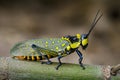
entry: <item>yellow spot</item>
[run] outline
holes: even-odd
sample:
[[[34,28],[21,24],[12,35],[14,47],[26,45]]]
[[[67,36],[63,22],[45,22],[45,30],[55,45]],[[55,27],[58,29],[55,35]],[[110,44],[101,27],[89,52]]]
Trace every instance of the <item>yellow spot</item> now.
[[[63,43],[62,46],[63,48],[65,45],[65,43]]]
[[[47,44],[48,44],[47,40],[46,43]]]
[[[80,39],[81,35],[80,34],[76,34],[77,38]]]
[[[52,40],[52,38],[49,39]]]
[[[52,48],[51,50],[53,50]]]
[[[82,45],[84,46],[88,44],[88,39],[84,39],[83,41],[82,39]]]
[[[56,47],[56,51],[57,50],[60,48]]]
[[[72,44],[70,44],[71,48],[74,48],[72,49],[79,47],[80,46],[80,42],[76,42]]]
[[[70,42],[69,38],[63,37],[62,36],[62,40],[66,40],[66,41]]]
[[[70,46],[67,46],[67,50],[70,50]]]
[[[54,42],[53,40],[52,44],[56,43]]]

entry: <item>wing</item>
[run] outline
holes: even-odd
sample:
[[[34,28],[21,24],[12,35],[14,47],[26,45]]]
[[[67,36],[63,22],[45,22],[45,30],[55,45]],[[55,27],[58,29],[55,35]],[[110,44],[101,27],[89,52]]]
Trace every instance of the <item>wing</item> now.
[[[41,55],[46,55],[57,56],[58,54],[58,52],[48,49],[40,47],[34,44],[33,50],[34,49],[39,55],[43,56]]]
[[[66,41],[61,39],[62,38],[55,38],[49,39],[51,38],[47,38],[43,39],[35,39],[22,42],[17,44],[12,48],[10,52],[12,54],[10,55],[17,56],[29,56],[27,55],[32,56],[32,55],[36,56],[40,56],[40,54],[30,46],[33,44],[34,44],[38,46],[39,46],[38,52],[39,51],[41,51],[39,52],[43,54],[41,55],[47,55],[45,54],[54,55],[58,55],[58,52],[61,51],[65,50],[66,46],[70,45],[68,44],[70,43]]]

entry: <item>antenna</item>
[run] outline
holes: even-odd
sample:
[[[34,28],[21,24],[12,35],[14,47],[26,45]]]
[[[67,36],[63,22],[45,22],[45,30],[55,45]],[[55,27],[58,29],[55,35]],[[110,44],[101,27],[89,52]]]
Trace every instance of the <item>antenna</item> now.
[[[100,19],[102,17],[103,13],[98,17],[98,20],[97,17],[100,11],[100,9],[99,9],[94,19],[90,29],[86,37],[88,37],[95,26]]]

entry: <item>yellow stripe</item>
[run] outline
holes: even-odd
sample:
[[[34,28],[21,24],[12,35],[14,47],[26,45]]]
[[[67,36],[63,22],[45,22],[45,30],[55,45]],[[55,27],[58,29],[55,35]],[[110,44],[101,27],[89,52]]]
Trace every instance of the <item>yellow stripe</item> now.
[[[40,57],[38,56],[36,56],[37,60],[40,60]]]
[[[16,56],[17,59],[24,60],[25,59],[24,56]]]
[[[23,56],[24,60],[26,57],[27,56]]]
[[[33,62],[35,59],[33,55],[32,58]]]

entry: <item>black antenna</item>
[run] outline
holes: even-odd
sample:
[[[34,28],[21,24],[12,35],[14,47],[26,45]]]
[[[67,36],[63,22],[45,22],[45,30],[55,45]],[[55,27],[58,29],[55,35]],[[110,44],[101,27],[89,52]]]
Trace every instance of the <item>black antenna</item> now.
[[[99,21],[103,14],[103,13],[99,16],[97,20],[96,19],[100,11],[99,9],[94,19],[91,27],[86,37],[88,37],[95,26],[98,21]]]

